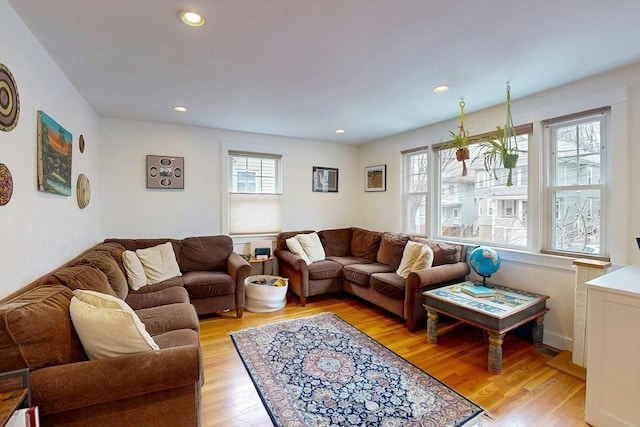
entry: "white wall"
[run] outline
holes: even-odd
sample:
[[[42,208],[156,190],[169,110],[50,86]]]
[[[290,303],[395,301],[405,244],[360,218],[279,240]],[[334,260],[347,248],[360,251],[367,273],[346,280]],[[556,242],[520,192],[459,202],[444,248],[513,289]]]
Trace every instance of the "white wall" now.
[[[107,118],[101,120],[102,207],[101,233],[103,237],[181,237],[224,233],[225,228],[222,223],[221,176],[222,146],[234,146],[267,151],[274,150],[283,153],[283,230],[316,229],[357,225],[357,198],[360,188],[353,165],[357,164],[357,147],[298,139],[231,131]],[[181,190],[146,189],[146,158],[148,154],[184,157],[185,188]],[[311,188],[312,166],[339,168],[339,193],[314,193]]]
[[[0,0],[0,62],[9,68],[17,83],[20,102],[20,114],[17,127],[9,132],[0,131],[0,162],[7,165],[13,177],[13,196],[8,204],[0,207],[0,299],[71,258],[98,241],[98,235],[100,194],[98,117],[32,35],[5,0]],[[45,112],[73,134],[72,174],[72,196],[66,197],[37,191],[36,156],[37,110]],[[84,173],[90,180],[92,195],[89,205],[83,210],[77,206],[75,184],[80,173]],[[86,148],[82,155],[78,150],[78,139],[81,133],[85,136]]]
[[[611,160],[613,176],[610,229],[612,239],[611,258],[614,264],[640,264],[640,253],[634,239],[640,235],[640,195],[637,188],[640,183],[640,72],[640,64],[634,64],[545,92],[513,101],[512,110],[515,125],[534,122],[533,150],[539,150],[541,142],[541,120],[612,104],[612,141]],[[574,271],[569,258],[524,254],[513,251],[499,251],[504,261],[501,270],[491,278],[497,283],[551,296],[547,306],[551,309],[545,320],[545,343],[560,348],[572,349],[573,325]],[[367,144],[359,147],[359,170],[369,165],[387,164],[387,191],[379,193],[360,193],[361,221],[364,227],[379,230],[402,230],[402,213],[400,209],[389,209],[388,206],[401,206],[401,151],[438,143],[446,139],[448,131],[457,129],[458,118]],[[504,121],[505,105],[465,114],[465,127],[473,134],[488,132]],[[539,179],[541,175],[539,164],[530,164],[529,170]],[[517,95],[517,81],[511,82],[512,94]],[[541,218],[530,212],[530,220],[539,222]],[[466,100],[468,112],[474,100]],[[534,235],[534,244],[539,245],[540,239]]]

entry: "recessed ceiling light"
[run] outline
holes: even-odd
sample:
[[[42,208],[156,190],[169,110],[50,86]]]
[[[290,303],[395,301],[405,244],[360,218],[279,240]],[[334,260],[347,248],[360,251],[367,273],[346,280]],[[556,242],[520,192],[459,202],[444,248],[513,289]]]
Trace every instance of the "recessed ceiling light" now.
[[[341,134],[345,133],[345,130],[341,129],[339,129],[334,132],[337,134]]]
[[[176,106],[172,109],[174,109],[174,111],[179,112],[186,112],[187,110],[187,108],[183,106]]]
[[[433,92],[436,93],[444,93],[448,91],[449,90],[449,86],[447,85],[438,85],[433,88]]]
[[[186,24],[192,26],[202,26],[204,23],[204,17],[198,13],[193,11],[188,10],[184,10],[179,13],[180,19]]]

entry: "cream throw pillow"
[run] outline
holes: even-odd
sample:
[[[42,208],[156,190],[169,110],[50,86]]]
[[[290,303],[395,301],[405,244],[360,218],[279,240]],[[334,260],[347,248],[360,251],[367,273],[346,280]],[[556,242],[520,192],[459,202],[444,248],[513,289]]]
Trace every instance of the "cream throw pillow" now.
[[[315,233],[303,234],[299,234],[295,236],[300,243],[305,252],[312,263],[318,261],[325,260],[325,252],[320,240],[318,234],[314,232]]]
[[[71,319],[85,351],[91,360],[112,357],[160,349],[146,330],[144,325],[133,310],[123,301],[116,297],[87,290],[75,290],[69,307]]]
[[[174,277],[181,276],[181,274],[171,242],[167,242],[163,244],[148,248],[135,250],[137,255],[142,264],[147,281],[147,284],[155,284]]]
[[[421,254],[424,245],[410,240],[406,243],[400,265],[395,273],[404,278],[407,278],[409,274],[412,270],[413,265]]]
[[[412,272],[432,267],[434,255],[432,248],[428,244],[424,244],[410,271]]]
[[[304,260],[307,265],[311,264],[311,261],[304,250],[299,241],[294,237],[286,239],[286,244],[289,250],[294,254],[300,256]]]
[[[125,268],[129,287],[134,290],[138,290],[142,287],[147,285],[147,278],[142,264],[136,253],[132,251],[127,250],[122,253],[123,264]]]

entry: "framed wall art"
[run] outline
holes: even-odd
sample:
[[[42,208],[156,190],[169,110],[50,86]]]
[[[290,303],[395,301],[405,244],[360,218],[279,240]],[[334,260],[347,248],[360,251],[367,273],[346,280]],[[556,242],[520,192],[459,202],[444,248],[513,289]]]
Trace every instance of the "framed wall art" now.
[[[375,192],[386,191],[386,165],[378,165],[372,166],[365,167],[365,192]]]
[[[146,155],[146,176],[147,188],[172,189],[184,189],[184,157],[153,155]]]
[[[330,168],[314,166],[313,168],[312,185],[312,190],[315,192],[338,192],[338,168]]]
[[[44,192],[48,192],[61,195],[70,196],[72,185],[71,179],[72,171],[72,134],[45,113],[42,111],[38,111],[37,126],[37,160],[38,190]]]

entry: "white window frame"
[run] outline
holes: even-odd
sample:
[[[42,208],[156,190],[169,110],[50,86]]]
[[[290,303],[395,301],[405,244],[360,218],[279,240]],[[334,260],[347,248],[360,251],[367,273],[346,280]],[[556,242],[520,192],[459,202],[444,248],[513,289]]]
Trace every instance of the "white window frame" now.
[[[545,239],[542,244],[542,252],[547,253],[568,256],[581,256],[608,259],[610,255],[610,237],[608,223],[608,209],[610,197],[611,178],[610,159],[612,143],[611,138],[611,107],[604,107],[596,109],[568,115],[544,121],[544,145],[546,149],[546,153],[544,165],[546,169],[545,180],[545,189],[546,193],[545,206],[552,207],[552,210],[546,210],[551,213],[545,219],[546,228]],[[589,170],[589,184],[567,185],[561,185],[557,184],[558,175],[556,157],[556,142],[553,136],[553,128],[567,126],[593,120],[598,117],[601,121],[600,180],[599,184],[593,184],[593,170]],[[600,223],[599,234],[600,252],[596,254],[584,252],[559,249],[554,247],[556,223],[562,216],[558,209],[558,199],[554,196],[559,192],[566,192],[569,191],[597,191],[600,195]],[[590,207],[589,213],[593,213],[592,201],[588,200]]]
[[[220,204],[221,208],[220,223],[220,227],[221,233],[232,236],[235,244],[242,243],[247,243],[254,237],[275,237],[280,230],[276,230],[269,232],[260,232],[245,234],[234,234],[230,232],[230,195],[231,181],[230,154],[237,153],[244,153],[258,155],[262,154],[266,156],[279,157],[279,178],[277,186],[278,190],[274,195],[282,198],[283,188],[286,152],[283,148],[264,144],[258,144],[238,142],[224,141],[221,143],[220,160]],[[283,220],[282,215],[282,209],[280,209],[279,220],[281,228]]]
[[[419,234],[428,235],[430,228],[430,193],[431,177],[429,165],[432,161],[431,155],[431,151],[427,146],[402,152],[403,175],[402,186],[402,201],[403,221],[402,226],[405,231],[412,234]],[[424,155],[426,163],[426,174],[427,183],[425,187],[425,191],[411,191],[411,180],[412,176],[411,163],[411,158],[416,155]],[[423,213],[425,218],[424,233],[420,233],[415,230],[410,230],[409,226],[414,224],[410,216],[409,203],[409,199],[413,197],[420,197],[424,195],[425,203],[425,209]]]

